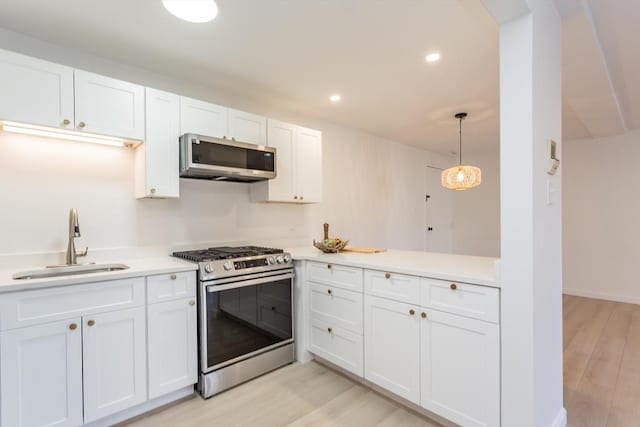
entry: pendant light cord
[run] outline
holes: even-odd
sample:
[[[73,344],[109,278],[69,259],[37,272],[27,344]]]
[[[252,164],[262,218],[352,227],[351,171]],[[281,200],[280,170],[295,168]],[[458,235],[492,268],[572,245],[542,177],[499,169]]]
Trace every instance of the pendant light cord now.
[[[463,118],[461,116],[459,119],[459,164],[462,165],[462,122]]]

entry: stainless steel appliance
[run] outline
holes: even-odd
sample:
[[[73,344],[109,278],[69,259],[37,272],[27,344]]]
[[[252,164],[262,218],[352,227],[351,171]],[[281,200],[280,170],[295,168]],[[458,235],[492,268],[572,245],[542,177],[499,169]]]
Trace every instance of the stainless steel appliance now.
[[[198,313],[200,368],[198,388],[202,396],[206,398],[267,372],[294,361],[293,310],[293,262],[289,254],[277,249],[248,246],[244,247],[221,247],[195,251],[175,252],[174,256],[198,263]]]
[[[189,178],[246,182],[252,182],[276,178],[276,148],[240,142],[231,139],[210,137],[188,133],[180,136],[180,176]]]

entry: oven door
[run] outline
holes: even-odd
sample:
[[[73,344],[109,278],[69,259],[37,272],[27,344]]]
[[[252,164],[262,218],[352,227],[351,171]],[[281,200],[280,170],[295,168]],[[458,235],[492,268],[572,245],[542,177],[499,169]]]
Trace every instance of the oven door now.
[[[203,282],[203,291],[201,297],[200,335],[201,349],[201,370],[206,373],[254,356],[277,347],[293,342],[293,270],[287,269],[282,271],[243,276],[240,280],[236,277],[207,282]]]
[[[180,176],[185,177],[250,182],[276,178],[276,171],[275,148],[223,139],[191,134],[185,134],[180,137]]]

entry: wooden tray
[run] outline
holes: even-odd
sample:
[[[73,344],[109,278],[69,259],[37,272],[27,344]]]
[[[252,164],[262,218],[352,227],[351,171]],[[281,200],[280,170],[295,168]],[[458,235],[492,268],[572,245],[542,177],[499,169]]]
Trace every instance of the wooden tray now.
[[[341,252],[350,252],[359,253],[370,254],[384,252],[387,250],[384,248],[366,247],[348,246],[341,250]]]

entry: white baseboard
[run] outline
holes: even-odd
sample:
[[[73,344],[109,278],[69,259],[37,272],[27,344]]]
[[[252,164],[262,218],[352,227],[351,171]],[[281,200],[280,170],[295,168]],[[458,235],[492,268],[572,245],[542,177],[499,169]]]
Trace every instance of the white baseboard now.
[[[627,295],[612,294],[601,292],[597,292],[591,291],[572,288],[564,288],[562,293],[570,295],[591,298],[600,299],[625,303],[640,304],[640,297],[627,296]]]
[[[567,412],[565,408],[562,408],[561,410],[556,417],[551,427],[566,427],[567,423]]]

